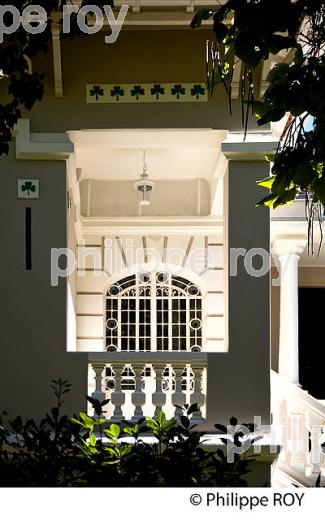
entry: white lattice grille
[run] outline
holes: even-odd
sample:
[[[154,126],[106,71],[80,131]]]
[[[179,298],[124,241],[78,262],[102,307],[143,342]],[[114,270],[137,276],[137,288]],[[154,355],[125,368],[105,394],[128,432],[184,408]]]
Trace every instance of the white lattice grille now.
[[[202,297],[199,288],[191,282],[181,277],[164,272],[144,272],[124,278],[111,285],[107,290],[106,301],[105,346],[108,351],[191,351],[200,351],[202,347]]]

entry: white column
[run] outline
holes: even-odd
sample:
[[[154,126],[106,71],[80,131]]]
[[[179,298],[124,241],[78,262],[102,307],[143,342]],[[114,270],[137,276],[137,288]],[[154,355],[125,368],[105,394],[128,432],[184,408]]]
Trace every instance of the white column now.
[[[298,266],[300,257],[303,252],[306,245],[306,237],[294,237],[292,238],[285,238],[276,240],[273,250],[278,257],[279,261],[280,299],[280,323],[279,346],[279,375],[289,382],[299,385],[299,353],[298,330]]]

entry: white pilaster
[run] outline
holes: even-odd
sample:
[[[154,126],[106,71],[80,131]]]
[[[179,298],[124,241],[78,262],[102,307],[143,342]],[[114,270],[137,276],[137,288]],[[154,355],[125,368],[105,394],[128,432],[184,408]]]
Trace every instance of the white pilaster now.
[[[298,266],[300,257],[304,250],[306,245],[306,237],[293,237],[291,238],[281,238],[276,240],[273,250],[279,258],[280,296],[280,323],[279,346],[279,373],[286,381],[299,385],[299,341],[298,334]]]

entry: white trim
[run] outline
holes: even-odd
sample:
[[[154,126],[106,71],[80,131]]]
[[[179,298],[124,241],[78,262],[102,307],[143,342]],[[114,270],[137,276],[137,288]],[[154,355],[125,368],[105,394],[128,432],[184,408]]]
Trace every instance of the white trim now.
[[[121,363],[123,362],[132,364],[132,362],[137,362],[141,363],[143,360],[147,364],[157,363],[159,361],[163,361],[167,364],[179,361],[193,364],[196,362],[207,362],[208,357],[207,353],[201,352],[174,351],[154,352],[146,352],[142,354],[141,352],[126,352],[96,352],[88,354],[88,363],[108,363],[112,362]]]
[[[211,216],[223,220],[224,214],[224,181],[226,174],[228,170],[228,162],[226,156],[220,151],[217,161],[214,178],[214,186],[211,182]]]
[[[221,218],[209,217],[200,217],[194,216],[192,217],[177,218],[153,217],[134,217],[122,218],[110,217],[82,217],[82,223],[83,229],[85,234],[95,234],[114,235],[117,233],[120,235],[133,235],[148,236],[157,235],[166,236],[166,227],[168,227],[168,235],[206,235],[213,234],[223,236],[223,221]]]
[[[229,132],[226,140],[221,145],[221,149],[223,153],[228,160],[245,161],[265,161],[264,156],[267,155],[274,154],[278,145],[278,141],[271,132],[251,133],[247,133],[245,141],[243,132]]]
[[[62,70],[61,47],[60,33],[61,29],[59,24],[54,23],[52,26],[52,44],[53,56],[54,78],[54,84],[55,96],[59,98],[63,98],[63,85]]]
[[[271,243],[273,243],[280,238],[285,237],[289,237],[293,239],[296,237],[300,238],[302,236],[306,238],[308,229],[307,228],[307,222],[305,219],[298,221],[293,221],[289,220],[277,221],[271,220],[270,232],[271,236]]]
[[[20,119],[16,126],[14,134],[16,138],[16,160],[66,160],[74,151],[74,146],[69,139],[66,133],[55,133],[39,134],[30,132],[30,119]]]

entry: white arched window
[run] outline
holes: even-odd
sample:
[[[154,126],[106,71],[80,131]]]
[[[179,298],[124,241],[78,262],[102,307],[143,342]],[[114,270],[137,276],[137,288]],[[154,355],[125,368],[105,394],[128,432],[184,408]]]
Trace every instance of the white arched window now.
[[[105,349],[111,351],[200,351],[202,347],[202,297],[199,287],[182,277],[161,271],[159,272],[143,272],[126,277],[114,283],[108,288],[106,296]]]

